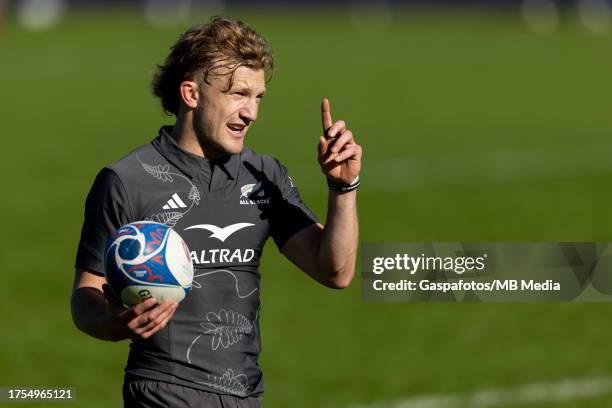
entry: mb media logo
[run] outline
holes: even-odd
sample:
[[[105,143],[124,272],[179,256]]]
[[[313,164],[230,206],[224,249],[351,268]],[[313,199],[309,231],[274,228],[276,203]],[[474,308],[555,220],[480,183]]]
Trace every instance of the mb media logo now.
[[[271,199],[265,196],[265,190],[263,189],[262,182],[260,181],[253,184],[247,184],[242,186],[240,190],[241,191],[240,202],[241,205],[252,205],[271,204]]]

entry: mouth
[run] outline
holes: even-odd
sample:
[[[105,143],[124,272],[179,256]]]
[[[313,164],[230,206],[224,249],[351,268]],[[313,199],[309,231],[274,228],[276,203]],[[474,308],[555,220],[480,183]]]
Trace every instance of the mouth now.
[[[247,128],[247,126],[243,124],[239,123],[229,123],[225,125],[229,131],[231,135],[241,138],[245,136]]]

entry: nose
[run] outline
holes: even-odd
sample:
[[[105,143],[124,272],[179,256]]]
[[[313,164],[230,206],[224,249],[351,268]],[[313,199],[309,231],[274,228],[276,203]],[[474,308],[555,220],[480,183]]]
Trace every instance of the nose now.
[[[249,98],[240,109],[239,114],[242,119],[248,122],[255,121],[257,119],[258,109],[258,104],[256,98]]]

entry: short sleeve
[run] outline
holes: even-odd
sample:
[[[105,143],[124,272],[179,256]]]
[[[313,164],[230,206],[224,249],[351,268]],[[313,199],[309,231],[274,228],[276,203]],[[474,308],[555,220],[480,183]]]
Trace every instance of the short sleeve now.
[[[276,184],[281,193],[280,199],[273,203],[273,214],[270,220],[271,224],[271,235],[280,250],[290,237],[304,228],[318,222],[316,217],[313,213],[302,200],[299,194],[298,189],[289,175],[286,167],[277,162],[279,169],[279,179]]]
[[[118,175],[110,169],[104,168],[97,176],[88,195],[85,206],[84,221],[76,257],[76,268],[84,269],[103,274],[103,254],[107,239],[113,233],[121,226],[131,221],[131,215],[126,190]]]

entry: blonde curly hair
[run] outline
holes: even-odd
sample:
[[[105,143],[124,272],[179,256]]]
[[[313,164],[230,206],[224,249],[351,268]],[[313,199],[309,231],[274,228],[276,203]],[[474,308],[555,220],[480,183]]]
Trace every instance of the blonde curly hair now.
[[[204,82],[208,84],[211,76],[222,75],[229,75],[227,91],[231,90],[235,70],[241,66],[265,71],[269,81],[273,70],[273,53],[266,39],[245,23],[228,17],[214,17],[206,24],[193,27],[187,30],[172,47],[170,53],[163,64],[158,66],[158,70],[152,81],[152,90],[154,95],[160,98],[165,113],[169,115],[178,115],[180,103],[179,87],[181,82],[189,79],[200,83]]]

